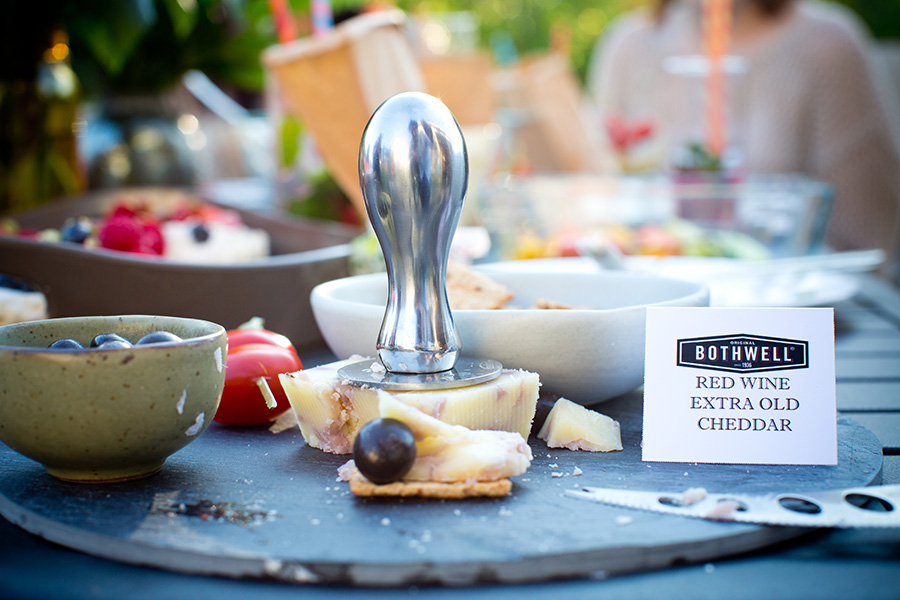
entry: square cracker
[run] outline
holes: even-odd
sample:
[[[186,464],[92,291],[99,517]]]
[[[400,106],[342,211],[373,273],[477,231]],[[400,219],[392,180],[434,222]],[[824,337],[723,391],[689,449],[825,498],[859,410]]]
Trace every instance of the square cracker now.
[[[502,284],[460,262],[451,260],[448,265],[446,287],[449,302],[452,310],[465,309],[501,309],[514,297],[512,291]]]
[[[512,483],[508,478],[495,481],[485,482],[478,481],[445,483],[441,482],[396,482],[380,485],[372,483],[357,471],[350,477],[350,489],[356,496],[371,497],[414,497],[448,499],[461,499],[477,497],[501,497],[506,495],[512,490]]]

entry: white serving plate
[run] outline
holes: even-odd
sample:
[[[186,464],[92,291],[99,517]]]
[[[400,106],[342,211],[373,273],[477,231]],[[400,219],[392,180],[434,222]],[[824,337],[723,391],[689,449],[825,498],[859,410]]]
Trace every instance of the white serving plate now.
[[[877,260],[865,262],[845,268],[838,264],[832,266],[824,260],[831,256],[839,260],[842,254],[810,257],[809,268],[803,268],[802,257],[795,266],[785,261],[760,262],[718,257],[626,257],[624,264],[629,271],[701,282],[710,285],[710,306],[729,307],[801,307],[830,306],[854,297],[859,288],[859,280],[853,273],[869,271],[881,263],[877,252],[871,255]]]
[[[502,310],[456,310],[453,315],[464,354],[496,359],[508,368],[520,368],[539,373],[543,389],[587,405],[610,399],[642,385],[644,373],[644,333],[646,306],[708,306],[709,294],[706,284],[629,273],[607,272],[571,272],[535,261],[530,267],[519,262],[488,264],[479,268],[515,292],[515,306],[528,307],[540,298],[584,308],[565,310],[541,310],[526,308]],[[356,354],[373,357],[387,297],[387,276],[381,273],[344,278],[320,284],[311,291],[311,304],[317,324],[328,346],[340,360]]]
[[[772,261],[754,261],[719,257],[665,256],[625,256],[622,261],[623,272],[691,281],[708,285],[710,292],[710,307],[802,307],[833,306],[837,303],[851,299],[858,292],[860,283],[856,273],[870,271],[880,265],[884,258],[878,251],[859,251]],[[568,257],[513,261],[499,264],[505,270],[528,271],[538,269],[572,273],[592,273],[603,272],[603,268],[592,259],[585,257]]]

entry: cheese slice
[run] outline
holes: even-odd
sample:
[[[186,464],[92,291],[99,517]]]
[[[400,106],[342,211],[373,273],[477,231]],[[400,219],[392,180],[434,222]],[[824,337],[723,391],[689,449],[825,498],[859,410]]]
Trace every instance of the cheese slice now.
[[[618,422],[604,414],[588,409],[565,398],[560,398],[555,403],[538,434],[539,438],[545,441],[550,448],[567,448],[571,450],[604,451],[622,450],[620,426]]]
[[[412,432],[416,441],[416,458],[410,471],[403,477],[403,481],[447,482],[494,481],[522,474],[529,468],[532,458],[532,453],[524,437],[516,432],[485,430],[472,430],[460,425],[451,425],[426,414],[383,391],[378,391],[379,411],[382,417],[396,419],[406,424]]]
[[[353,440],[361,427],[379,415],[378,389],[352,386],[338,376],[338,369],[361,359],[357,357],[279,376],[280,381],[298,419],[303,437],[309,445],[336,454],[351,454]],[[495,430],[516,432],[527,440],[535,413],[540,382],[537,374],[520,370],[504,369],[496,379],[480,384],[461,388],[423,391],[383,392],[445,423],[461,425],[471,429]]]

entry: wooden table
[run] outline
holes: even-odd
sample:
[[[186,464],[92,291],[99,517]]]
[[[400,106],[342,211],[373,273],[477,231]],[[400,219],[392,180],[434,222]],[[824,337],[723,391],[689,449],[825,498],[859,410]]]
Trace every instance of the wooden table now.
[[[514,598],[563,597],[569,593],[577,597],[656,598],[771,598],[780,597],[825,598],[900,598],[900,531],[894,530],[817,531],[743,556],[604,579],[582,579],[509,586],[486,586],[461,589],[437,587],[401,589],[399,595],[436,598],[485,596]],[[305,586],[178,574],[106,560],[57,546],[32,535],[4,520],[0,520],[0,598],[248,598],[397,598],[397,589],[364,589],[329,586]],[[835,307],[838,409],[875,433],[884,445],[883,482],[900,484],[900,292],[882,279],[863,276],[859,295]],[[328,354],[308,355],[306,365],[327,358]]]

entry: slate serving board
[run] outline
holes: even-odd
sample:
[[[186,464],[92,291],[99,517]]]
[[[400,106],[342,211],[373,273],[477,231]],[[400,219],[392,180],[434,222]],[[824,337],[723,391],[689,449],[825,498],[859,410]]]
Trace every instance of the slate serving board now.
[[[515,480],[513,492],[506,498],[456,501],[359,499],[350,494],[347,484],[336,482],[336,469],[349,457],[329,455],[306,446],[296,428],[277,434],[261,429],[228,428],[214,424],[198,440],[169,459],[161,473],[143,480],[114,484],[86,485],[57,481],[38,464],[0,444],[0,514],[30,532],[76,550],[122,562],[196,574],[271,579],[297,583],[331,583],[384,586],[432,583],[463,585],[490,582],[527,582],[572,577],[594,577],[659,568],[686,562],[703,562],[758,548],[805,533],[805,529],[710,522],[604,506],[563,496],[564,489],[590,485],[679,492],[691,487],[705,487],[711,492],[799,492],[879,483],[882,461],[880,441],[867,429],[849,419],[839,419],[839,464],[835,467],[713,465],[640,462],[641,396],[637,391],[597,407],[622,423],[624,451],[611,454],[549,450],[541,440],[531,439],[535,459],[529,472]]]

